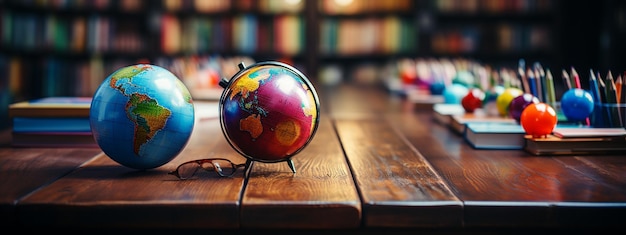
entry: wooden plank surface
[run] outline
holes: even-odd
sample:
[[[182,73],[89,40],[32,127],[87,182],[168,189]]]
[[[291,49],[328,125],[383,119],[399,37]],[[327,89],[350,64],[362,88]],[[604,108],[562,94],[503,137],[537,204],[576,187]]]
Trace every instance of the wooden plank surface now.
[[[17,222],[16,206],[22,198],[44,186],[47,185],[77,169],[81,164],[97,155],[101,151],[98,149],[88,148],[6,148],[2,147],[0,153],[0,225],[10,225],[15,226]]]
[[[415,149],[404,141],[387,121],[380,119],[346,120],[336,120],[336,127],[351,167],[362,198],[364,227],[462,227],[463,215],[462,204],[448,187],[446,183],[432,168],[423,156]]]
[[[432,168],[419,151],[405,141],[385,117],[391,113],[413,112],[414,104],[405,102],[399,97],[391,96],[379,87],[363,86],[342,86],[332,90],[327,90],[324,97],[328,97],[327,104],[329,113],[332,117],[344,150],[360,192],[363,205],[363,227],[407,228],[424,227],[430,228],[439,227],[462,227],[463,217],[462,202],[453,194],[444,181]]]
[[[620,218],[624,218],[626,208],[622,202],[626,201],[625,166],[624,156],[561,156],[555,157],[533,156],[521,150],[474,150],[459,136],[451,132],[448,128],[433,122],[429,113],[397,115],[392,123],[398,124],[399,128],[407,138],[427,159],[434,167],[450,184],[454,193],[464,202],[465,218],[465,225],[469,227],[477,226],[508,227],[522,226],[527,227],[562,227],[570,224],[565,221],[578,221],[576,226],[594,226],[600,224],[604,226],[618,226]],[[600,214],[607,206],[602,202],[610,202],[612,219],[605,220],[608,216]],[[412,122],[412,125],[400,125]]]
[[[329,119],[322,115],[319,128],[312,141],[299,153],[292,158],[296,169],[296,174],[291,171],[286,162],[268,163],[254,162],[242,199],[241,208],[241,222],[242,228],[289,229],[345,229],[356,228],[360,225],[361,217],[361,205],[357,191],[337,137]]]
[[[377,233],[383,231],[404,232],[409,235],[418,232],[451,232],[496,231],[503,228],[509,231],[534,231],[554,227],[580,233],[579,228],[624,228],[623,220],[626,216],[626,155],[549,157],[531,155],[519,150],[475,150],[448,128],[432,121],[432,112],[411,110],[411,104],[387,95],[384,90],[369,87],[350,86],[321,91],[326,95],[320,96],[323,110],[320,126],[312,142],[293,159],[297,172],[293,174],[286,163],[253,163],[248,180],[241,171],[231,177],[224,178],[208,173],[191,180],[180,181],[167,173],[184,161],[213,157],[226,157],[239,164],[247,160],[231,148],[221,132],[218,118],[199,120],[189,142],[178,157],[158,168],[140,171],[121,166],[95,149],[22,149],[0,146],[0,213],[3,225],[19,225],[24,228],[138,228],[156,230],[167,228],[213,229],[254,233],[259,228],[275,231],[303,232],[318,231]]]
[[[230,229],[239,227],[239,196],[244,185],[243,170],[231,177],[222,178],[215,174],[203,174],[196,178],[182,181],[166,173],[176,168],[178,164],[188,160],[212,157],[222,157],[231,159],[237,163],[244,163],[245,159],[232,150],[221,133],[218,119],[211,119],[197,122],[188,144],[174,160],[158,168],[143,171],[131,169],[118,164],[103,154],[74,172],[56,181],[26,198],[19,204],[20,219],[29,227],[47,226],[82,228],[200,228]]]

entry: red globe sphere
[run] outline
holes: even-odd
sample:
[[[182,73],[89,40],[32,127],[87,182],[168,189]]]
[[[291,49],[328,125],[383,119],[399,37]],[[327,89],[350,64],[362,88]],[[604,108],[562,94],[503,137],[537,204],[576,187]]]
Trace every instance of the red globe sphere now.
[[[466,96],[462,98],[461,103],[462,106],[467,113],[472,113],[477,109],[481,107],[482,107],[484,98],[485,98],[485,93],[480,89],[476,88],[472,88],[467,94]]]
[[[535,138],[544,137],[552,133],[557,123],[557,118],[556,111],[552,107],[545,103],[532,103],[527,106],[522,112],[520,118],[520,122],[527,135],[531,135]]]

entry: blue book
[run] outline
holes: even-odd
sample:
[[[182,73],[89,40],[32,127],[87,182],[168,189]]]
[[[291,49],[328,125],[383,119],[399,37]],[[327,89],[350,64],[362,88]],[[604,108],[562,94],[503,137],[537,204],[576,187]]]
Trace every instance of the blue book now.
[[[513,123],[484,123],[466,123],[465,139],[474,149],[501,149],[505,150],[510,149],[523,149],[525,144],[525,140],[524,136],[526,135],[525,131],[521,125]]]
[[[66,118],[44,117],[13,117],[13,132],[91,132],[90,125],[89,117]]]

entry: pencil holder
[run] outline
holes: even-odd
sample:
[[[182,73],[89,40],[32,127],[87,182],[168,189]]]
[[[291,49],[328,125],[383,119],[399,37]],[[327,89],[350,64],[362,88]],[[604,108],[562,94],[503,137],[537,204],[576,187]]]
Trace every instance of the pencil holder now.
[[[598,128],[617,127],[626,127],[626,104],[606,103],[601,103],[595,105],[592,113],[590,119],[592,127]]]

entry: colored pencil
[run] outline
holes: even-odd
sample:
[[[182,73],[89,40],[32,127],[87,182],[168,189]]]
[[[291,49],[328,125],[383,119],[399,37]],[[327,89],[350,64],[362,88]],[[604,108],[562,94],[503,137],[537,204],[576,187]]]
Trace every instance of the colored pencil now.
[[[525,61],[522,59],[520,59],[518,63],[518,73],[520,77],[520,80],[522,84],[524,92],[526,93],[530,93],[530,90],[526,75],[527,75],[525,71]]]
[[[600,104],[600,103],[604,102],[601,98],[601,93],[599,89],[599,86],[598,81],[592,69],[590,69],[589,78],[589,86],[590,92],[592,96],[594,103]]]
[[[600,104],[601,109],[600,114],[603,118],[602,117],[603,122],[601,122],[602,125],[596,127],[611,127],[612,125],[612,114],[611,109],[606,106],[608,102],[606,89],[607,90],[606,86],[605,81],[601,76],[599,72],[597,72],[596,75],[596,80],[598,83],[598,88],[600,95],[600,100],[602,101]]]
[[[616,93],[617,98],[616,101],[618,103],[623,103],[624,100],[622,92],[623,83],[621,74],[620,74],[615,81]]]
[[[529,68],[528,67],[527,74],[527,78],[529,90],[530,91],[529,93],[536,97],[540,97],[538,96],[537,85],[537,79],[535,76],[534,72]]]
[[[536,82],[537,95],[538,99],[543,102],[546,102],[546,93],[545,88],[546,84],[545,77],[545,72],[543,68],[539,62],[535,62],[534,64],[535,76],[537,83]]]
[[[601,97],[599,97],[602,103],[607,103],[606,92],[606,85],[604,79],[602,79],[599,72],[597,72],[596,75],[596,80],[598,83],[598,88],[600,96]]]
[[[614,106],[617,102],[616,90],[616,86],[611,72],[609,71],[606,78],[606,91],[607,103],[612,106],[606,107],[609,109],[611,117],[611,127],[622,127],[621,120],[621,116],[618,107]]]
[[[573,66],[571,68],[571,75],[572,83],[574,84],[575,88],[582,88],[580,81],[580,78],[577,72]]]
[[[556,103],[556,99],[554,83],[552,74],[549,68],[545,70],[546,76],[546,86],[547,94],[546,101],[550,106],[555,108]]]
[[[615,91],[616,91],[613,77],[611,72],[609,70],[606,77],[605,78],[605,82],[604,80],[605,85],[606,103],[616,103],[616,95]]]
[[[562,69],[562,77],[563,81],[566,86],[567,91],[568,90],[572,88],[572,83],[571,83],[569,75],[565,69]]]

